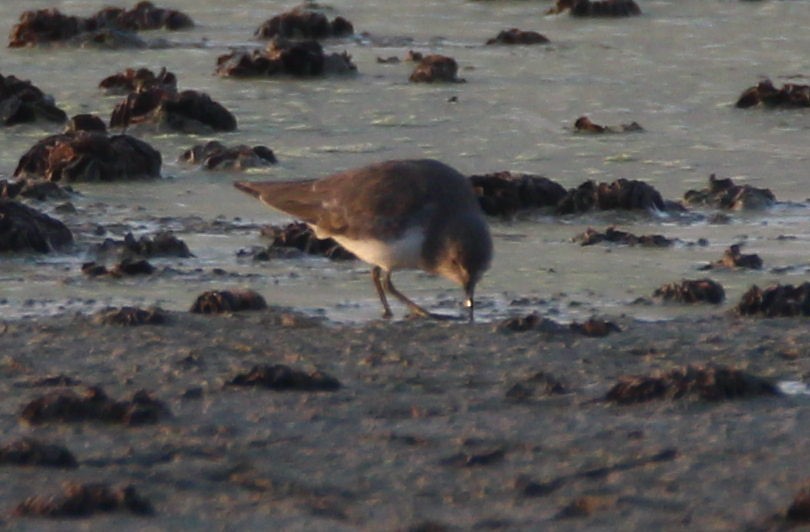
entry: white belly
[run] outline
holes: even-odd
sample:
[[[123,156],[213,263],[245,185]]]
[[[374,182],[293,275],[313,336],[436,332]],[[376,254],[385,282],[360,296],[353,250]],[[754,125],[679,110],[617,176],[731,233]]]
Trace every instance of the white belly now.
[[[416,269],[422,267],[422,249],[424,241],[423,231],[419,228],[415,228],[406,232],[400,239],[392,241],[384,241],[373,239],[353,239],[342,236],[333,236],[332,238],[359,258],[368,263],[379,266],[385,270],[389,271],[397,269]]]

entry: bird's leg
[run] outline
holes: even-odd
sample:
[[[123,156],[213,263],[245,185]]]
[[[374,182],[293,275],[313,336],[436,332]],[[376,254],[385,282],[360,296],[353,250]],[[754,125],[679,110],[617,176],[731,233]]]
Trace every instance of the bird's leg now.
[[[384,308],[383,318],[387,319],[392,317],[392,313],[387,300],[380,278],[380,274],[383,270],[378,266],[374,266],[371,271],[373,282],[380,299]],[[386,272],[386,280],[390,275]]]
[[[391,272],[387,270],[384,274],[384,286],[387,291],[396,297],[409,308],[410,312],[416,316],[421,317],[440,318],[440,316],[431,313],[422,307],[416,304],[394,287],[391,278]]]

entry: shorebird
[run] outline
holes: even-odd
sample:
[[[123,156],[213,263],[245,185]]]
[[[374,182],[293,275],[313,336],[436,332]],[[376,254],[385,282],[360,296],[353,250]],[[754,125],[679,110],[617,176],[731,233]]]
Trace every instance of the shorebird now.
[[[464,291],[469,320],[474,320],[474,288],[490,265],[493,251],[489,228],[469,180],[453,168],[438,161],[425,159],[388,161],[342,172],[321,179],[275,182],[234,182],[235,187],[256,197],[269,206],[306,222],[313,230],[317,238],[332,238],[363,261],[372,265],[371,276],[384,310],[383,317],[390,318],[392,314],[385,292],[397,297],[416,316],[442,319],[448,316],[432,314],[411,300],[394,287],[391,277],[393,271],[403,269],[418,269],[445,277],[461,285]]]

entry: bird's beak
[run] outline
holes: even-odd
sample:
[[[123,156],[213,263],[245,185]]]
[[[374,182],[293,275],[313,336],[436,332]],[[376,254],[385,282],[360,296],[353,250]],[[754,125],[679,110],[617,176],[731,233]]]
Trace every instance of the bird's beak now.
[[[465,290],[466,298],[463,305],[469,309],[469,322],[473,323],[474,319],[474,285],[469,285]]]

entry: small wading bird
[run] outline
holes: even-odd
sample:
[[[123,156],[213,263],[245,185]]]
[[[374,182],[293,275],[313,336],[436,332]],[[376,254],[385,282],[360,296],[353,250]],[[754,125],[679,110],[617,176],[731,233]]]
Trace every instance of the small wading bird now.
[[[391,278],[392,272],[399,269],[421,269],[429,273],[441,275],[460,284],[465,292],[470,322],[474,316],[474,292],[476,284],[489,266],[492,256],[492,243],[487,223],[469,180],[453,168],[434,160],[401,160],[384,162],[342,172],[320,179],[278,182],[235,182],[235,187],[256,197],[268,205],[304,221],[311,227],[318,238],[331,238],[372,266],[372,279],[384,309],[384,318],[393,316],[386,297],[386,291],[405,304],[413,315],[441,319],[449,317],[431,313],[415,303],[394,287]]]

